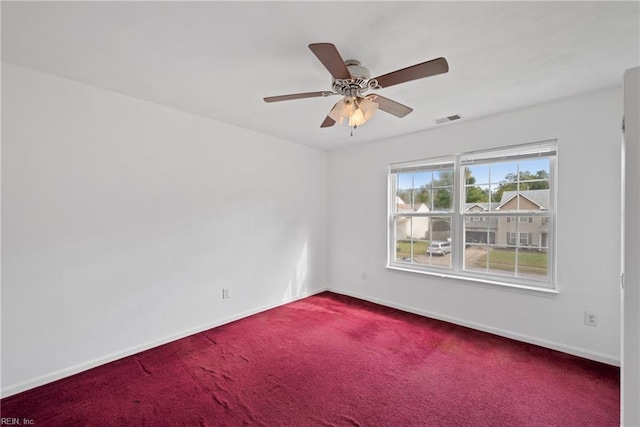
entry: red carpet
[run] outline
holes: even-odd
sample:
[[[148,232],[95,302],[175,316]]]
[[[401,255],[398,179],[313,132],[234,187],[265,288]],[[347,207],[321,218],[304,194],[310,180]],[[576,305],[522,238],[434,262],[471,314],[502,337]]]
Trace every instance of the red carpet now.
[[[326,292],[132,356],[2,400],[2,417],[30,418],[38,426],[485,426],[619,426],[619,368],[383,307],[348,297]]]

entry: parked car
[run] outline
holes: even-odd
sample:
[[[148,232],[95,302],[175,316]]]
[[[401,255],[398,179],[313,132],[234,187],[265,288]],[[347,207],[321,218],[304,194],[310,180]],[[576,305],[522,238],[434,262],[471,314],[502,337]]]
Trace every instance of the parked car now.
[[[451,252],[451,243],[447,241],[433,241],[427,248],[426,252],[430,255],[441,255],[443,256]]]

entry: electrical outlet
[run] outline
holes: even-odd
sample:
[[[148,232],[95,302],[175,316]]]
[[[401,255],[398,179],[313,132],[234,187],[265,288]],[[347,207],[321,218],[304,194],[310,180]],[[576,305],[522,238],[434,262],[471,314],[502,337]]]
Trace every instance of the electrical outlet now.
[[[367,280],[367,273],[365,272],[361,274],[361,280]]]
[[[594,326],[598,326],[598,313],[589,311],[585,311],[584,320],[585,325]]]
[[[229,293],[229,289],[223,288],[222,291],[222,299],[228,299],[230,298]]]

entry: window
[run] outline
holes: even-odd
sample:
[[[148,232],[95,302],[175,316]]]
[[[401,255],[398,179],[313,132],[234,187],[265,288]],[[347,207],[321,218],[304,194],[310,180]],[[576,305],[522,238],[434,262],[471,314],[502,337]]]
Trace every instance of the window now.
[[[450,250],[437,251],[428,249],[432,243],[450,242],[453,217],[454,171],[452,159],[436,159],[419,165],[405,164],[392,170],[393,179],[391,228],[394,240],[393,262],[426,266],[437,269],[451,268]]]
[[[507,222],[516,222],[517,219],[520,222],[533,222],[533,218],[531,217],[524,217],[526,216],[520,217],[511,216],[507,217]]]
[[[539,143],[454,155],[448,157],[394,164],[390,166],[389,267],[419,272],[438,274],[510,285],[551,289],[555,288],[553,255],[554,245],[556,140]]]

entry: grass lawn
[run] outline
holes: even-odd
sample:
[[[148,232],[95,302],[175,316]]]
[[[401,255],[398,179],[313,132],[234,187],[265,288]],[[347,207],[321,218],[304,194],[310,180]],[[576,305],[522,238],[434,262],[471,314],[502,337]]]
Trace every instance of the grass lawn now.
[[[548,257],[546,252],[532,251],[518,251],[518,272],[542,275],[547,275],[547,261]],[[515,271],[516,253],[514,250],[502,249],[492,249],[489,253],[489,268],[494,270]],[[484,268],[487,264],[487,255],[484,255],[475,260],[474,265],[476,267]]]
[[[398,248],[396,253],[396,257],[399,258],[411,257],[411,241],[405,240],[396,241],[396,247]],[[413,255],[425,255],[429,242],[427,241],[413,241]]]

